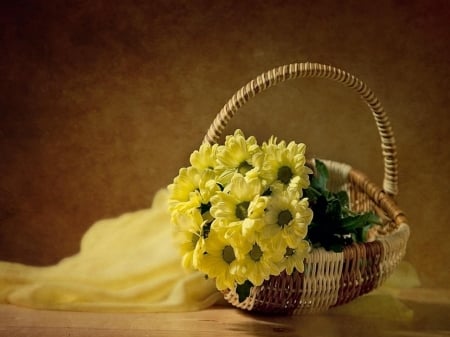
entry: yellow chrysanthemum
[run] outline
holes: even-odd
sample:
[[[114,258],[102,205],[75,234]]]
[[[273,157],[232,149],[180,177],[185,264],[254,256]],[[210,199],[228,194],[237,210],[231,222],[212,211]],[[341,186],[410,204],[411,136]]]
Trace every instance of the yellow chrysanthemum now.
[[[258,238],[248,246],[250,247],[240,260],[238,261],[236,274],[243,278],[250,281],[253,285],[257,286],[261,285],[264,281],[269,279],[270,275],[279,275],[282,270],[280,263],[283,255],[275,251],[263,241]]]
[[[210,211],[213,218],[218,219],[218,225],[229,228],[225,235],[233,240],[240,240],[240,235],[251,237],[265,225],[262,220],[267,202],[267,198],[260,195],[262,191],[261,183],[259,179],[246,179],[240,175],[236,175],[226,187],[223,192],[220,192],[211,198],[211,207]]]
[[[210,210],[211,204],[211,198],[219,192],[220,188],[217,183],[216,180],[212,179],[212,171],[203,173],[205,177],[201,179],[199,187],[196,191],[191,194],[191,199],[192,203],[196,208],[202,215],[204,220],[211,220]]]
[[[219,180],[225,185],[229,183],[235,173],[238,173],[248,177],[257,177],[263,162],[264,157],[260,147],[258,145],[256,140],[253,136],[246,139],[242,131],[237,129],[234,134],[226,137],[225,144],[218,149],[217,154],[217,171],[219,174]]]
[[[169,203],[170,201],[169,207],[179,202],[185,202],[189,200],[190,194],[198,188],[201,179],[202,171],[194,167],[189,167],[185,168],[180,168],[178,176],[174,180],[173,184],[170,184],[168,187],[170,194],[169,199]]]
[[[308,174],[312,173],[311,169],[305,166],[305,152],[306,146],[302,143],[291,142],[287,145],[283,140],[279,144],[273,136],[269,141],[261,146],[265,155],[264,162],[261,172],[261,176],[266,180],[269,185],[272,185],[271,189],[288,189],[297,191],[301,194],[303,189],[309,187],[309,179]]]
[[[201,238],[202,226],[203,220],[199,213],[194,213],[190,214],[181,214],[176,218],[176,222],[174,228],[174,237],[179,246],[181,257],[182,255],[182,264],[185,269],[193,269],[197,268],[195,261],[196,261],[195,255],[199,253],[199,247],[200,249],[199,241]]]
[[[169,208],[172,214],[172,222],[178,213],[185,213],[198,212],[203,215],[205,220],[209,218],[209,214],[205,214],[209,212],[210,200],[220,189],[216,182],[214,172],[210,170],[200,171],[197,168],[191,167],[180,170],[179,176],[174,179],[174,183],[169,186],[170,195],[169,202]]]
[[[237,251],[236,247],[233,247],[228,241],[224,239],[224,234],[221,228],[217,228],[213,225],[210,230],[206,239],[204,240],[203,253],[199,256],[197,265],[198,269],[211,278],[215,278],[218,290],[233,289],[236,285],[245,281],[245,276],[236,274],[238,268]]]
[[[264,219],[266,225],[264,229],[264,236],[272,238],[273,248],[278,250],[285,240],[289,246],[295,246],[297,240],[305,238],[307,232],[307,228],[311,221],[313,215],[312,211],[309,207],[307,198],[298,199],[298,194],[294,192],[285,191],[280,193],[272,195],[272,196],[268,204],[266,214]]]
[[[209,169],[213,170],[216,166],[216,152],[219,144],[214,144],[212,145],[208,143],[205,143],[200,146],[199,150],[193,152],[190,157],[190,162],[192,166],[200,170],[205,170]]]
[[[255,197],[261,197],[261,182],[257,179],[252,179],[248,180],[239,175],[235,175],[230,184],[222,191],[213,196],[212,201],[211,214],[216,218],[224,218],[230,221],[230,222],[243,220],[250,216],[257,217],[262,215],[264,210],[261,206],[257,208],[249,208],[256,205],[251,203]]]
[[[281,269],[286,270],[287,275],[291,275],[293,273],[294,269],[302,273],[304,270],[304,261],[307,256],[309,252],[310,247],[309,243],[305,240],[299,239],[295,245],[291,246],[287,246],[283,258],[280,262]]]

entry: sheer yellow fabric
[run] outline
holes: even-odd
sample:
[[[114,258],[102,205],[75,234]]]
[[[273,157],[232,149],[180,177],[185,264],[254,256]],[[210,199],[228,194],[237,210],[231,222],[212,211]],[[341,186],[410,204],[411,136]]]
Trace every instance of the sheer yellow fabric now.
[[[88,230],[82,239],[80,253],[64,259],[56,265],[47,267],[36,267],[7,262],[0,262],[0,302],[42,309],[89,311],[145,312],[167,312],[200,310],[211,306],[222,300],[222,295],[217,291],[213,280],[206,280],[203,275],[197,272],[188,273],[182,269],[178,251],[173,242],[167,207],[168,192],[164,189],[156,194],[151,208],[122,215],[117,218],[98,221]],[[382,289],[354,301],[350,304],[334,309],[334,313],[371,313],[375,310],[379,313],[407,318],[412,314],[407,307],[395,300],[396,289],[417,286],[418,282],[416,272],[407,264],[403,264]],[[379,311],[380,306],[385,308]]]
[[[171,227],[167,210],[167,190],[161,190],[156,195],[151,208],[122,215],[118,218],[98,221],[88,230],[82,239],[80,252],[50,267],[35,267],[0,261],[0,302],[38,308],[89,311],[130,311],[164,312],[198,310],[212,305],[222,297],[211,280],[207,281],[200,273],[188,273],[182,269],[178,252],[172,241]]]

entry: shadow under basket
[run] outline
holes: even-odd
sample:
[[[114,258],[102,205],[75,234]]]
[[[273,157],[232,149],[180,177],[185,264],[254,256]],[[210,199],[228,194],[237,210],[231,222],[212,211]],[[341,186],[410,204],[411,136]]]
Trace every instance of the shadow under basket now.
[[[378,100],[373,93],[362,81],[345,71],[329,66],[313,63],[299,63],[278,67],[262,74],[240,89],[225,105],[211,125],[205,137],[204,142],[216,143],[223,130],[236,111],[252,97],[275,84],[299,77],[314,77],[327,78],[341,83],[355,90],[365,102],[373,114],[379,132],[384,162],[384,180],[382,189],[373,183],[362,173],[345,164],[327,160],[322,160],[328,168],[330,177],[328,188],[332,191],[347,190],[351,210],[358,212],[374,211],[385,223],[372,242],[356,243],[347,246],[339,253],[328,251],[322,248],[314,248],[306,258],[304,272],[300,273],[295,271],[290,276],[284,272],[277,276],[272,276],[261,285],[252,288],[248,297],[240,303],[235,289],[224,291],[224,298],[235,307],[254,312],[272,314],[284,314],[288,315],[305,313],[322,312],[332,307],[344,304],[376,288],[384,282],[404,257],[409,236],[409,228],[406,218],[392,197],[397,193],[398,180],[397,158],[393,133],[387,116]]]

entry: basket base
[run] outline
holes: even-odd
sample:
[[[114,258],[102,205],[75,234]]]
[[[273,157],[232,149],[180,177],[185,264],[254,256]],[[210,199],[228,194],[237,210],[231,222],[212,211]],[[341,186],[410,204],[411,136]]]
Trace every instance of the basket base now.
[[[253,287],[248,298],[240,303],[236,290],[228,290],[224,295],[225,299],[236,307],[257,313],[286,315],[321,312],[333,307],[347,303],[358,297],[371,291],[382,284],[400,262],[404,256],[409,235],[409,227],[404,223],[394,232],[374,242],[354,244],[345,247],[343,252],[339,253],[325,251],[323,248],[314,249],[305,260],[305,271],[301,273],[294,271],[293,275],[288,275],[284,272],[277,276],[273,276],[258,287]]]

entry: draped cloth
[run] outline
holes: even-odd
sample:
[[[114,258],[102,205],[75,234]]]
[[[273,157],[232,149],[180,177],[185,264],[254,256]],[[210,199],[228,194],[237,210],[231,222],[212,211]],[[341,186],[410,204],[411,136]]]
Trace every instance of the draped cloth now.
[[[10,262],[0,262],[0,302],[40,309],[109,312],[173,312],[201,310],[223,301],[223,295],[215,289],[214,280],[207,280],[201,273],[193,271],[187,272],[181,266],[181,261],[177,247],[173,243],[170,216],[167,210],[168,192],[165,188],[157,192],[150,208],[124,214],[116,218],[103,220],[94,223],[82,238],[79,253],[64,259],[52,266],[44,267],[29,266]],[[414,269],[404,263],[383,288],[360,300],[355,300],[353,304],[342,306],[337,312],[349,313],[369,309],[382,305],[388,307],[390,311],[382,310],[386,314],[392,315],[392,310],[402,317],[407,317],[411,314],[405,306],[395,299],[396,289],[417,286],[418,280]]]
[[[83,236],[79,253],[64,259],[55,265],[47,267],[37,267],[0,261],[0,302],[36,308],[85,311],[162,312],[199,310],[211,306],[222,297],[217,291],[213,281],[207,280],[198,272],[187,273],[181,266],[179,253],[173,243],[169,215],[167,209],[168,191],[164,189],[157,193],[150,208],[122,215],[116,218],[98,221]]]

